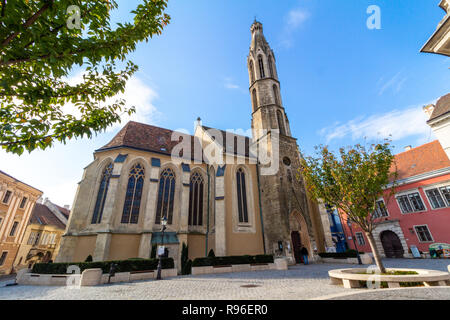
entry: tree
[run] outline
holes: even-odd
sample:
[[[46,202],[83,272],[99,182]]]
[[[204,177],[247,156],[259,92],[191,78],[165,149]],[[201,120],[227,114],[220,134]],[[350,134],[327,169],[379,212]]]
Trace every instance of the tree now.
[[[88,255],[86,259],[85,258],[85,262],[93,262],[93,258],[92,255]]]
[[[131,114],[135,111],[134,107],[125,108],[125,100],[112,98],[124,91],[127,80],[137,71],[138,67],[127,59],[127,55],[135,50],[138,43],[161,33],[171,19],[164,11],[167,5],[167,0],[143,0],[132,12],[134,16],[132,23],[118,23],[114,30],[110,24],[111,12],[118,7],[116,0],[6,0],[0,0],[0,146],[8,152],[22,154],[24,150],[44,149],[51,146],[55,141],[66,143],[68,139],[92,135],[119,121],[123,113]],[[84,69],[81,83],[74,84],[68,78],[77,68]],[[73,105],[73,110],[67,110],[68,103]]]
[[[344,213],[350,221],[356,224],[365,232],[377,265],[381,272],[385,274],[385,269],[381,260],[373,235],[373,231],[380,219],[375,213],[376,201],[385,194],[388,199],[395,193],[396,170],[392,170],[394,157],[391,152],[390,141],[367,147],[360,145],[348,148],[340,148],[338,157],[325,146],[316,147],[316,157],[306,157],[302,159],[302,173],[311,196],[316,200],[323,200],[326,204],[336,207],[340,214]],[[384,191],[389,183],[393,184],[388,193]]]

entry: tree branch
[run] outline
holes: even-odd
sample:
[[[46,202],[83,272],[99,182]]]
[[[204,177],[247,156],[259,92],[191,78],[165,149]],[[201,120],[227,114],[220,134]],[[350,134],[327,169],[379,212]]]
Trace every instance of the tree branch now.
[[[45,11],[49,8],[50,8],[53,3],[54,0],[49,0],[44,6],[31,17],[24,23],[23,27],[26,29],[34,23],[43,13]],[[16,32],[12,34],[4,40],[1,44],[2,47],[4,47],[21,33],[21,31],[16,31]],[[2,15],[3,13],[3,7],[2,9]]]

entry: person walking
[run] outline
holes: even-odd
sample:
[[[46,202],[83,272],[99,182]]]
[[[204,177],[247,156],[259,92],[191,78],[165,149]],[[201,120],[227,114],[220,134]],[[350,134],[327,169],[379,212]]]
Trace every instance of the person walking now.
[[[303,260],[304,264],[307,265],[308,265],[308,249],[307,251],[306,247],[302,246],[301,250],[300,250]]]

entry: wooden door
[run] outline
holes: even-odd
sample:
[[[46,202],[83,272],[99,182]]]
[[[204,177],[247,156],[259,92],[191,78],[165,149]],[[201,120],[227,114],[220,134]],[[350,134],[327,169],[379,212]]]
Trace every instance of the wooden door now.
[[[383,231],[380,236],[382,244],[385,254],[387,258],[403,258],[404,251],[399,237],[394,232],[390,231]]]
[[[300,235],[298,231],[293,231],[291,234],[291,238],[293,247],[294,255],[296,263],[300,263],[301,261],[301,255],[300,250],[302,246],[301,243],[301,239]]]

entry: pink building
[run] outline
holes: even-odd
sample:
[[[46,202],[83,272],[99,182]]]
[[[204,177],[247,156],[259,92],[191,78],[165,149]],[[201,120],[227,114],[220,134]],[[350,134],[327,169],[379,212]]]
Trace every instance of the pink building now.
[[[395,196],[391,197],[389,201],[387,196],[380,198],[377,204],[377,214],[382,218],[375,229],[374,234],[379,252],[385,257],[411,257],[410,246],[416,246],[421,252],[429,252],[429,246],[434,243],[445,243],[450,244],[450,161],[438,140],[410,149],[395,156],[398,174],[398,184]],[[353,224],[352,229],[359,251],[371,252],[370,246],[364,233],[358,227]],[[343,225],[348,239],[351,235],[350,227]],[[354,249],[353,241],[348,240],[350,248]]]

